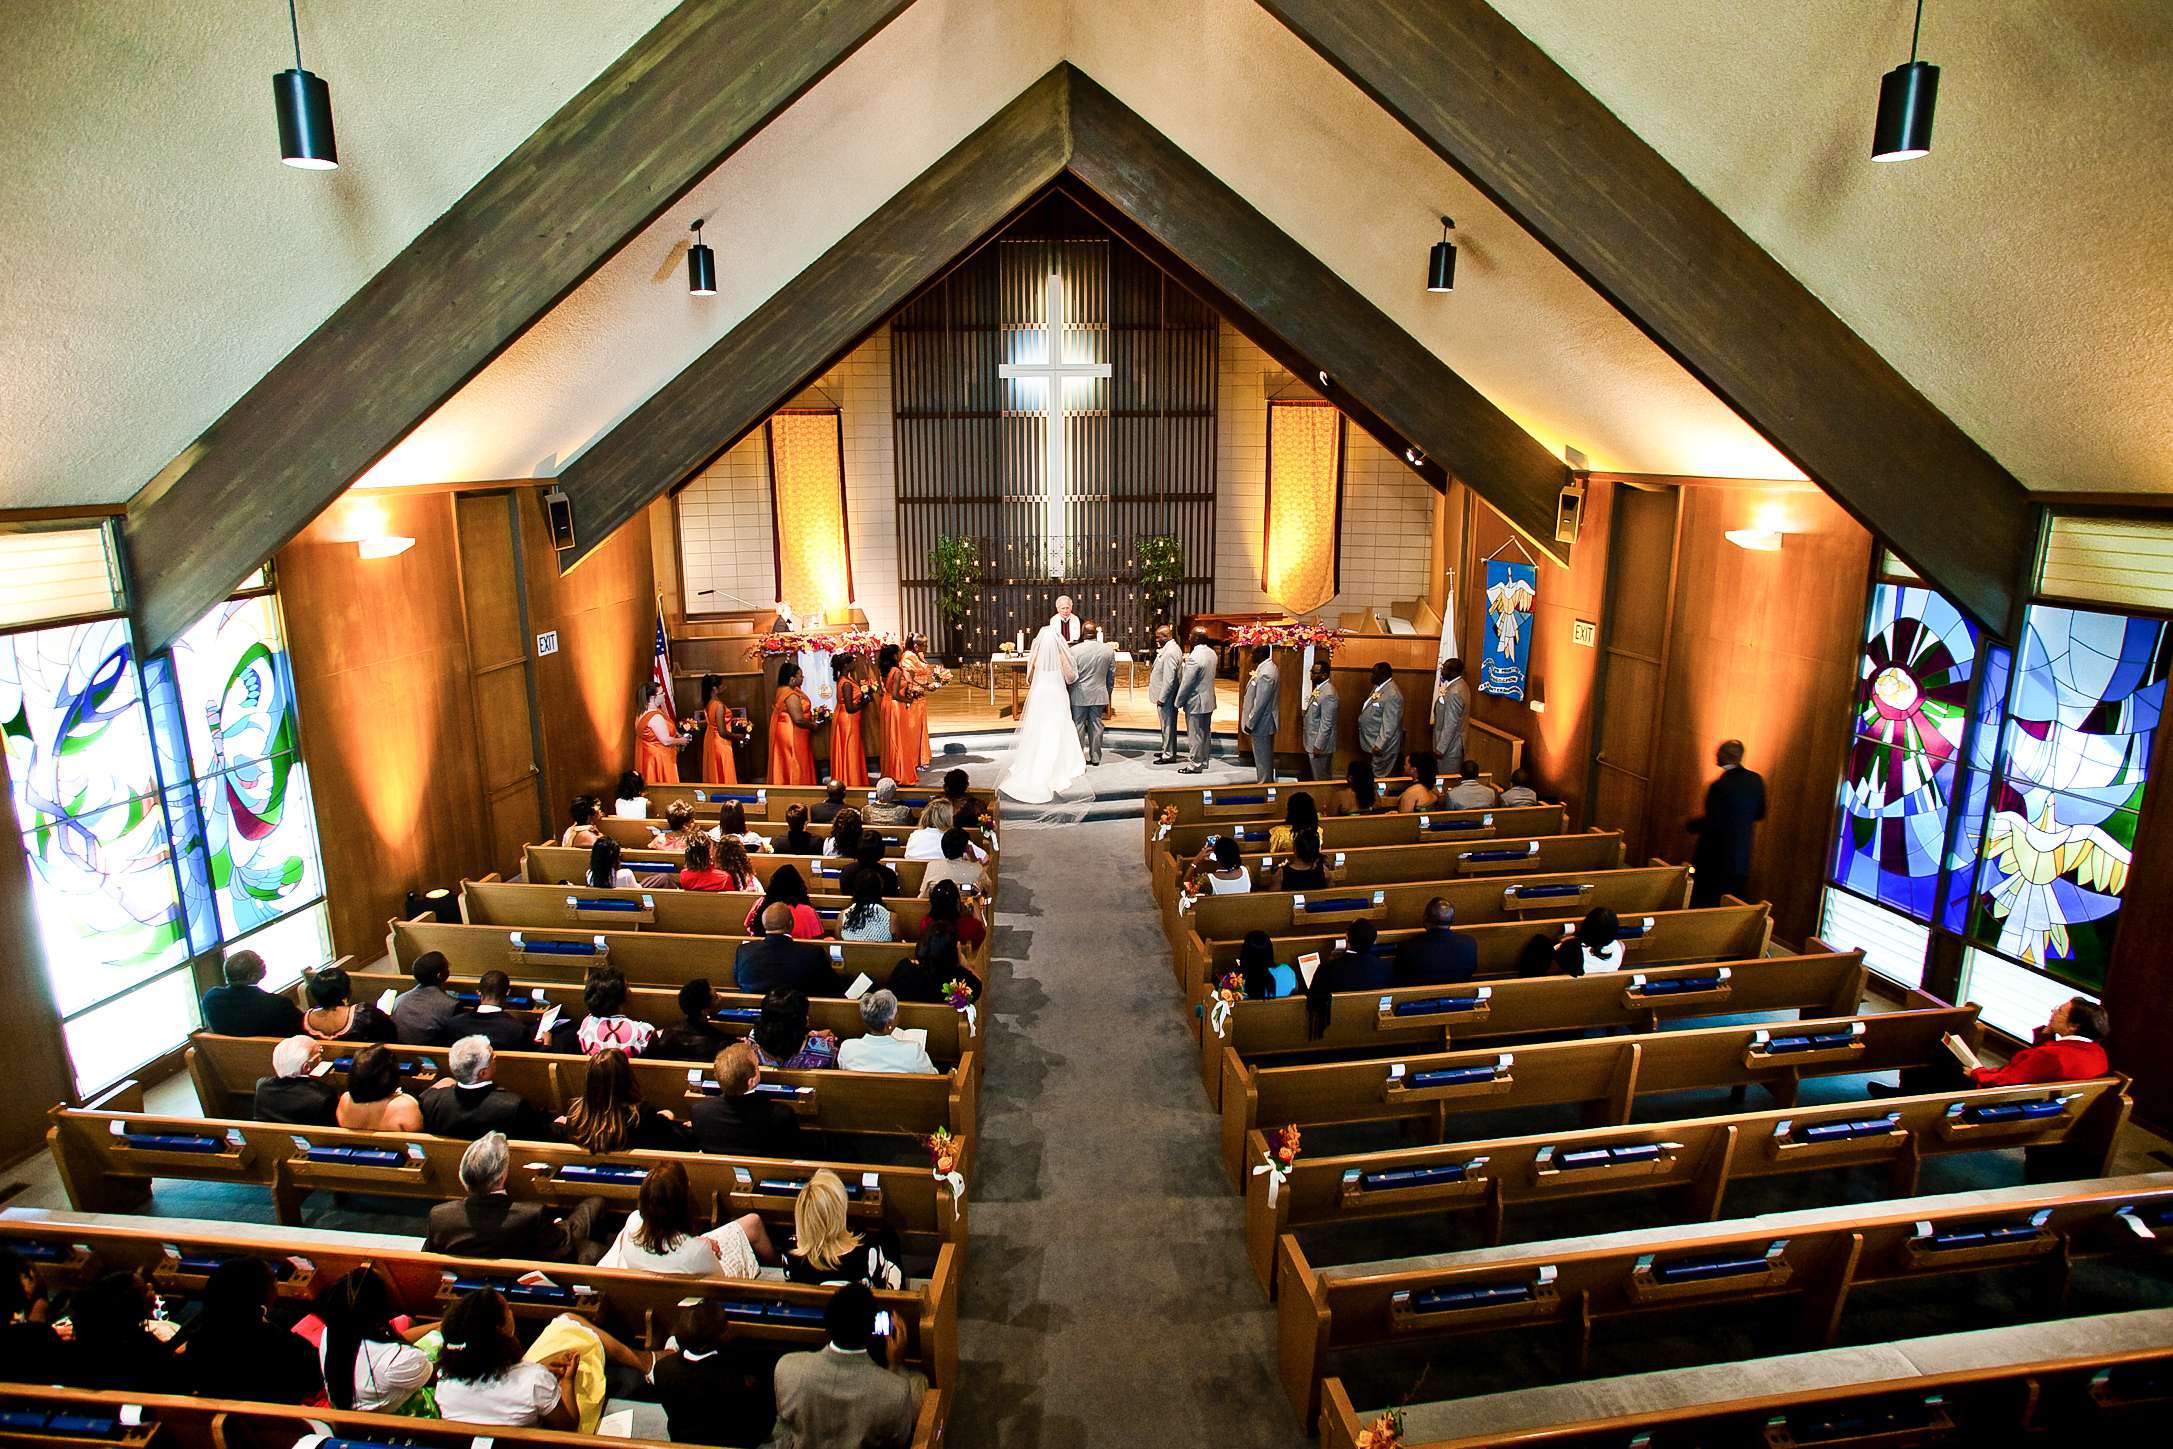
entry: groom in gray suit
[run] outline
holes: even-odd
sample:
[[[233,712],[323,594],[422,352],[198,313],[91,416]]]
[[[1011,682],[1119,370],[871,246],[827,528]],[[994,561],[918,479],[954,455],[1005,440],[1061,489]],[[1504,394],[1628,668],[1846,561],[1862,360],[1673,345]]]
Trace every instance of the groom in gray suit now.
[[[1274,744],[1278,723],[1280,700],[1279,672],[1268,645],[1256,645],[1252,652],[1253,672],[1245,687],[1241,704],[1241,728],[1250,736],[1258,783],[1271,783],[1275,780]]]
[[[1184,659],[1183,651],[1174,639],[1171,625],[1157,625],[1154,635],[1156,651],[1150,674],[1149,699],[1158,709],[1161,728],[1161,746],[1152,763],[1160,765],[1174,762],[1178,757],[1179,708],[1177,690]]]
[[[1088,766],[1097,766],[1103,761],[1104,717],[1109,705],[1114,682],[1115,648],[1101,639],[1098,625],[1088,620],[1078,643],[1071,645],[1071,657],[1075,675],[1069,691],[1074,721]]]

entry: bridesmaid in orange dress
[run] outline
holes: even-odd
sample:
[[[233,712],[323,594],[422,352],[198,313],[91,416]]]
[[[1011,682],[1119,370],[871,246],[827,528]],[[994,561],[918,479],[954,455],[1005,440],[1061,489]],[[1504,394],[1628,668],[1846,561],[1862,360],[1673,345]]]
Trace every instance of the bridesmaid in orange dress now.
[[[914,754],[911,773],[898,777],[902,783],[910,783],[918,778],[919,769],[932,761],[927,715],[927,694],[934,688],[934,674],[926,659],[927,642],[924,636],[908,636],[901,662],[911,689],[919,695],[908,706],[910,717],[908,724]]]
[[[817,783],[814,763],[809,698],[800,688],[802,677],[797,661],[788,659],[780,666],[778,680],[779,687],[771,720],[769,742],[771,783],[781,785],[811,785]]]
[[[646,784],[679,783],[678,750],[688,742],[688,736],[678,733],[675,722],[666,707],[666,697],[661,687],[652,687],[646,707],[635,723],[637,770]]]
[[[707,729],[704,734],[702,780],[709,783],[737,784],[736,763],[729,736],[731,711],[721,698],[721,675],[708,674],[703,677],[704,711]]]
[[[881,774],[890,778],[912,780],[917,776],[910,760],[913,751],[910,744],[901,749],[908,725],[906,696],[910,687],[900,663],[900,646],[887,644],[880,649],[877,663],[880,685],[879,718],[881,730],[879,761]]]
[[[830,756],[831,779],[852,787],[866,787],[869,783],[861,713],[872,693],[858,680],[858,656],[838,652],[831,657],[837,701],[831,725]]]

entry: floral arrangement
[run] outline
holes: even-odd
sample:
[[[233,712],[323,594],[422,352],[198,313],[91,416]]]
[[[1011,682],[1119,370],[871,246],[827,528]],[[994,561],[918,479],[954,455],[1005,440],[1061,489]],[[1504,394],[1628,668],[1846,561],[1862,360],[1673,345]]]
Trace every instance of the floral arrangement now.
[[[954,979],[943,984],[943,1002],[955,1011],[962,1011],[974,1002],[974,992],[970,983],[962,979]]]
[[[880,651],[882,640],[868,631],[851,630],[839,632],[779,632],[759,636],[748,649],[749,656],[770,659],[807,653],[842,654],[856,656],[871,656]]]
[[[1403,1442],[1404,1428],[1404,1417],[1401,1409],[1393,1409],[1383,1414],[1361,1430],[1356,1441],[1358,1449],[1399,1449]]]
[[[754,736],[754,728],[751,719],[743,712],[733,710],[725,725],[724,732],[729,742],[737,747],[750,744]]]
[[[1226,972],[1217,979],[1211,995],[1210,1027],[1218,1037],[1226,1037],[1228,1020],[1234,1005],[1246,999],[1242,977],[1237,972]]]
[[[1157,814],[1157,840],[1166,839],[1178,821],[1178,809],[1172,805],[1164,805]]]
[[[1303,621],[1290,624],[1256,624],[1239,626],[1232,631],[1231,641],[1234,645],[1245,646],[1267,645],[1272,648],[1304,649],[1311,646],[1319,653],[1332,654],[1340,644],[1341,634],[1339,630],[1323,625]]]
[[[1253,1169],[1253,1176],[1266,1175],[1268,1179],[1268,1203],[1271,1208],[1275,1205],[1281,1185],[1288,1179],[1300,1150],[1300,1131],[1294,1124],[1287,1124],[1274,1134],[1270,1150],[1263,1154],[1263,1163]]]
[[[818,728],[830,722],[833,716],[833,710],[823,706],[815,705],[808,708],[807,715],[810,728]]]

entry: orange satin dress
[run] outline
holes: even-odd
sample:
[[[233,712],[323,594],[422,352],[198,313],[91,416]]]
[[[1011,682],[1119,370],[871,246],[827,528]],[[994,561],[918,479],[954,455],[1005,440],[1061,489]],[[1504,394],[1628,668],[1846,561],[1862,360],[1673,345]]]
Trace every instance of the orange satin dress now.
[[[847,703],[858,701],[866,692],[865,687],[847,675],[838,679],[836,684],[838,704],[832,719],[830,745],[830,768],[832,778],[848,786],[863,787],[869,785],[861,714],[847,711]]]
[[[916,653],[910,653],[900,662],[912,687],[923,692],[923,696],[906,706],[909,713],[908,730],[912,747],[915,753],[911,768],[907,774],[897,777],[903,782],[917,779],[920,767],[933,761],[927,720],[928,708],[926,692],[934,686],[933,673],[924,658]]]
[[[652,724],[660,721],[667,733],[678,734],[676,723],[663,711],[652,707],[643,711],[635,725],[637,770],[647,784],[679,783],[677,747],[659,742],[654,735]]]
[[[917,778],[917,768],[912,760],[913,746],[907,738],[909,706],[899,697],[908,686],[905,671],[895,665],[883,679],[879,709],[881,728],[879,759],[881,773],[895,780],[911,781]]]
[[[726,732],[730,717],[729,709],[720,699],[712,698],[705,708],[707,726],[703,746],[702,780],[707,783],[737,784],[735,757]]]
[[[791,700],[798,698],[803,712],[809,707],[808,697],[797,688],[779,692],[771,720],[769,746],[771,783],[779,785],[812,785],[817,783],[812,744],[812,730],[795,724],[788,709]]]

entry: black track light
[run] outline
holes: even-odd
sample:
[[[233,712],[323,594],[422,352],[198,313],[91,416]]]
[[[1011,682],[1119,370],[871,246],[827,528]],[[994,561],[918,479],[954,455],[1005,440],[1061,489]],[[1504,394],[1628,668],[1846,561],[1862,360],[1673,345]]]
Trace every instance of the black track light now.
[[[1926,156],[1930,149],[1940,68],[1916,58],[1921,30],[1922,0],[1917,2],[1910,61],[1886,73],[1881,82],[1872,156],[1875,162],[1890,162]]]
[[[274,75],[275,104],[283,163],[300,169],[335,170],[338,162],[329,88],[323,79],[302,68],[295,0],[289,0],[290,24],[295,52],[295,67]]]
[[[697,219],[692,225],[694,240],[688,251],[688,272],[690,294],[697,296],[714,296],[717,290],[714,251],[700,239],[704,219]]]
[[[1441,219],[1443,230],[1442,239],[1431,247],[1428,275],[1427,290],[1437,293],[1453,290],[1457,250],[1448,237],[1455,223],[1445,214]]]

